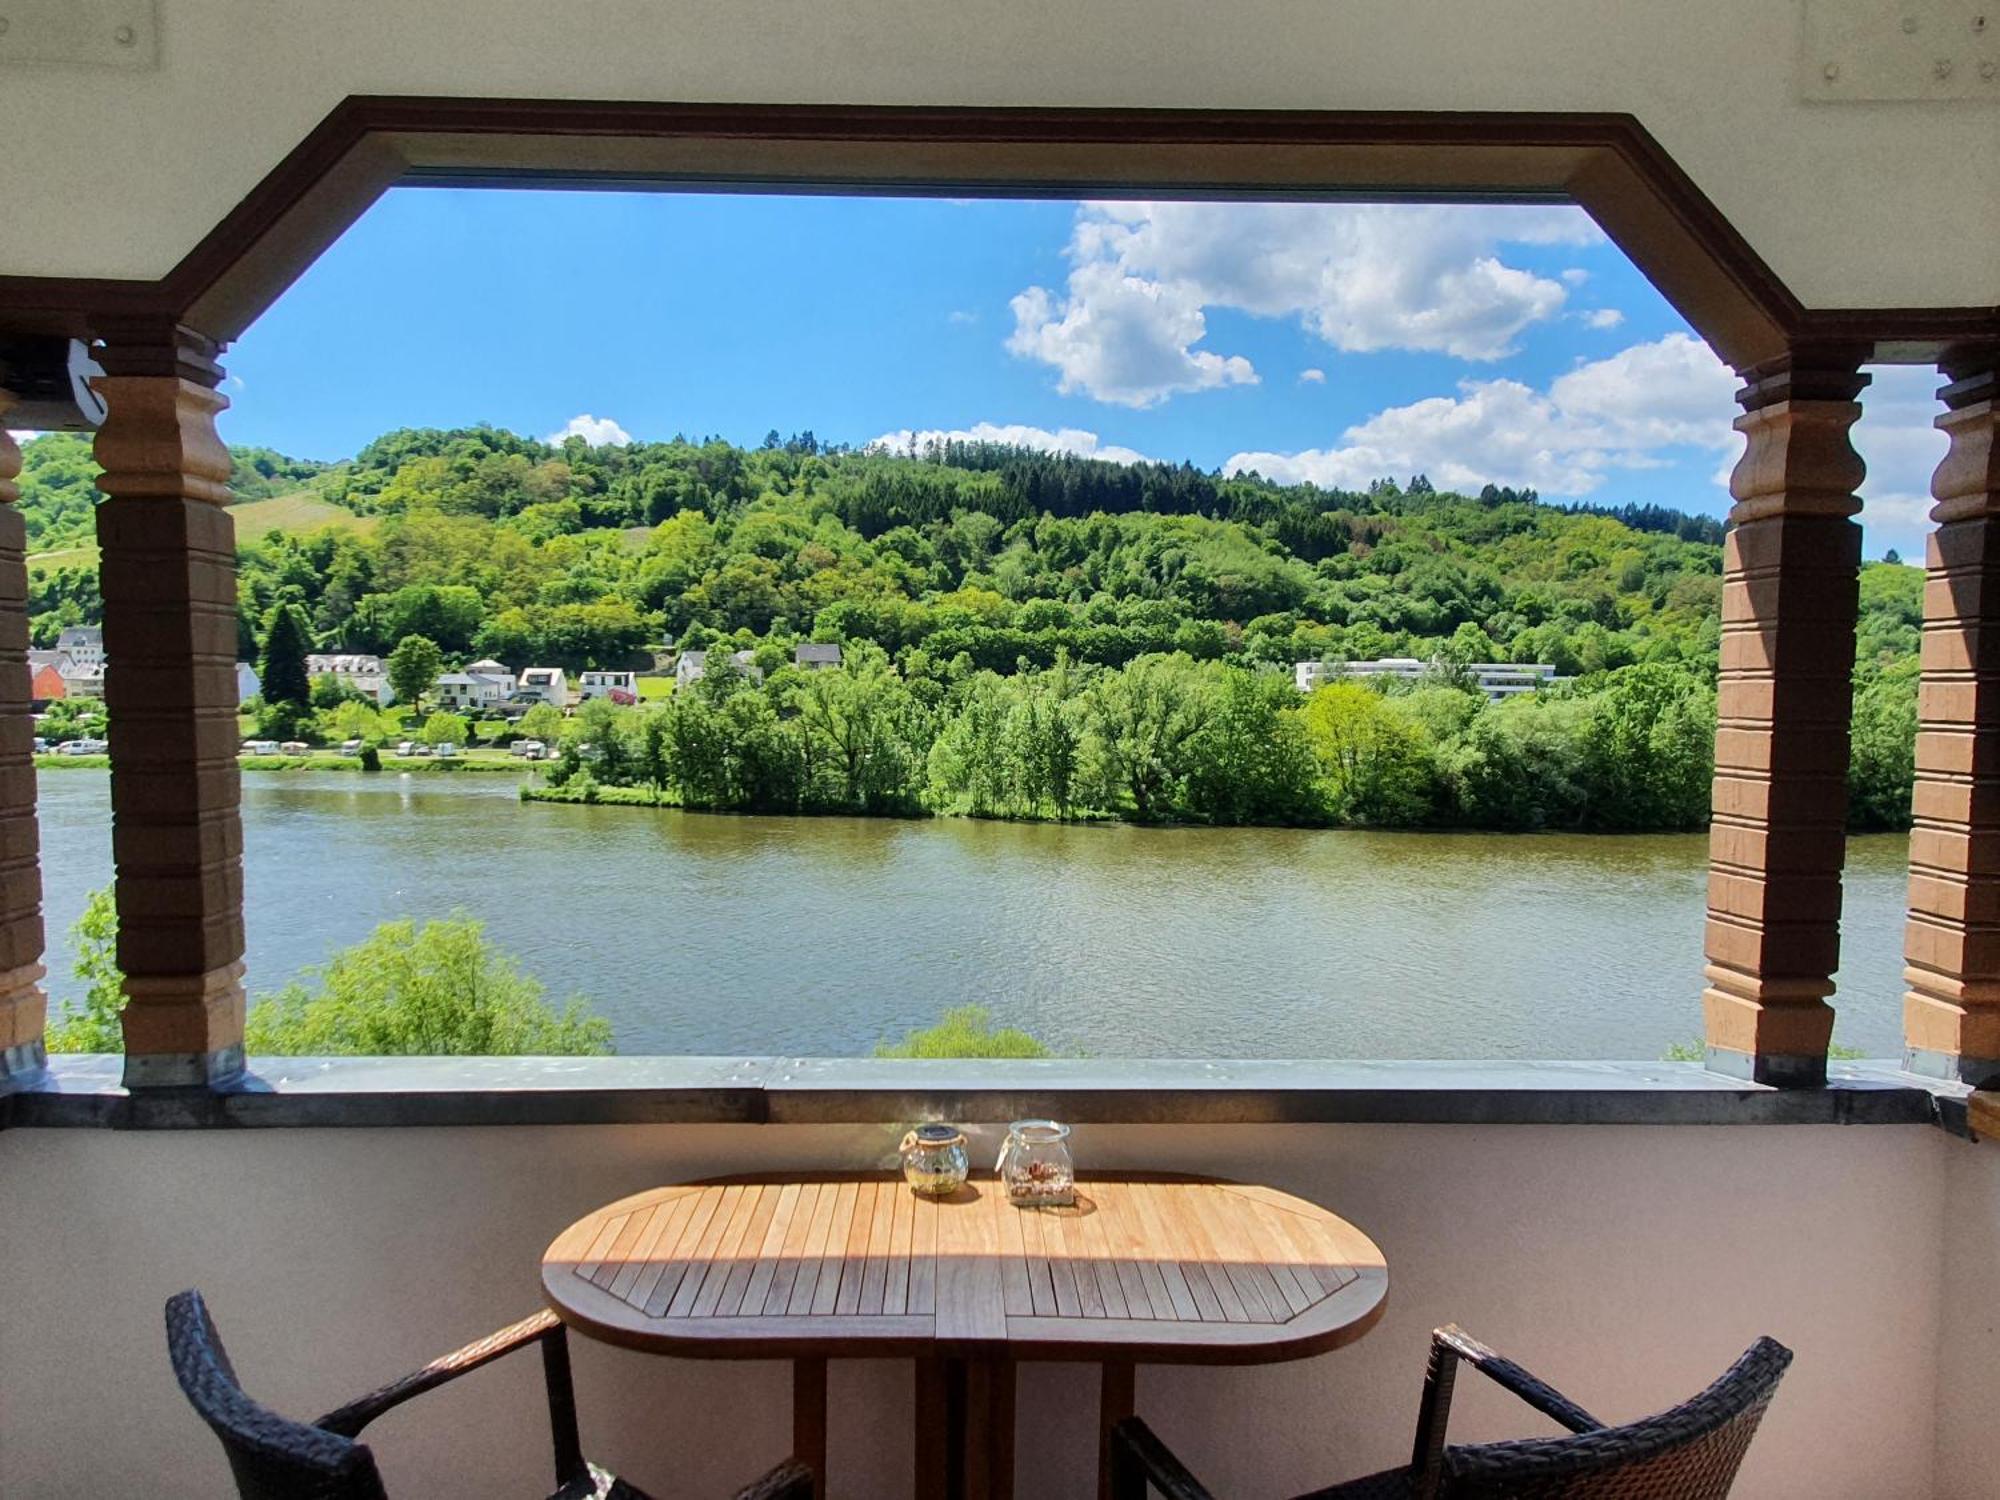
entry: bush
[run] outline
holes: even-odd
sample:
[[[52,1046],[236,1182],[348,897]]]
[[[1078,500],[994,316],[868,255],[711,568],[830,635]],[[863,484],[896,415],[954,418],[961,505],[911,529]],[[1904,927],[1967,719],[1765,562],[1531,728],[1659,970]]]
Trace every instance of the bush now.
[[[115,952],[117,921],[113,889],[107,886],[92,892],[81,915],[68,931],[76,956],[71,974],[86,986],[79,1004],[60,1006],[47,1027],[46,1046],[51,1053],[97,1053],[122,1051],[121,1015],[125,1000]]]
[[[307,972],[312,984],[296,982],[252,1008],[247,1027],[247,1051],[255,1055],[601,1055],[613,1051],[609,1021],[591,1015],[579,996],[558,1012],[543,1000],[543,987],[485,941],[482,923],[458,915],[417,925],[409,920],[382,923],[368,939],[335,955],[323,968]]]
[[[1043,1058],[1051,1055],[1048,1048],[1024,1031],[1013,1028],[993,1029],[989,1010],[976,1004],[949,1009],[937,1026],[909,1031],[899,1044],[879,1043],[875,1050],[876,1057],[912,1059],[965,1058]]]

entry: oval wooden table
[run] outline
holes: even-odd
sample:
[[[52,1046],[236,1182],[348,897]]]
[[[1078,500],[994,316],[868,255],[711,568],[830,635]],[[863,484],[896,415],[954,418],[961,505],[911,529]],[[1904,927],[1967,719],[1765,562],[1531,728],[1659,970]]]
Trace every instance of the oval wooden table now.
[[[543,1257],[542,1278],[549,1306],[578,1333],[632,1349],[692,1358],[791,1359],[794,1363],[794,1445],[799,1458],[824,1476],[827,1359],[906,1356],[917,1360],[916,1448],[918,1500],[1004,1500],[1012,1494],[1014,1364],[1024,1360],[1084,1360],[1102,1365],[1102,1429],[1133,1411],[1135,1366],[1144,1363],[1256,1363],[1298,1359],[1352,1342],[1379,1319],[1388,1287],[1385,1260],[1369,1237],[1327,1210],[1275,1189],[1203,1178],[1110,1172],[1080,1179],[1074,1209],[1012,1209],[995,1180],[975,1180],[949,1200],[918,1199],[895,1174],[778,1173],[658,1188],[589,1213],[558,1236]]]

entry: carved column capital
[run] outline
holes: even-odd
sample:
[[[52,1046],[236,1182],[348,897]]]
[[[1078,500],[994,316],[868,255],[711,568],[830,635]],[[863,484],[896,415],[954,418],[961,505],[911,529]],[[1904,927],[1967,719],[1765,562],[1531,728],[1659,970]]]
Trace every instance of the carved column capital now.
[[[22,455],[12,436],[0,425],[0,1092],[40,1075],[45,1061],[46,998],[40,986],[44,943],[34,781],[29,724],[32,686],[27,661],[25,525],[15,506]],[[15,400],[12,393],[0,387],[0,424]]]
[[[1941,525],[1995,514],[2000,501],[2000,344],[1949,351],[1941,367],[1949,382],[1938,393],[1946,409],[1934,422],[1950,438],[1950,447],[1934,473],[1931,486],[1935,504],[1930,519]]]
[[[177,376],[106,375],[92,382],[107,403],[107,418],[95,437],[94,454],[102,470],[96,484],[107,495],[122,498],[185,498],[225,507],[229,502],[230,455],[216,428],[216,418],[230,403],[217,390]]]
[[[1736,398],[1744,413],[1733,424],[1746,438],[1746,449],[1731,475],[1730,491],[1735,504],[1728,519],[1736,525],[1780,515],[1853,516],[1861,508],[1855,495],[1866,468],[1848,436],[1861,411],[1857,398],[1870,379],[1858,371],[1863,350],[1844,348],[1801,351],[1742,372],[1745,383]]]
[[[4,425],[0,425],[0,505],[11,505],[18,501],[19,491],[16,481],[22,466],[22,457],[18,444]],[[14,404],[15,396],[4,388],[0,388],[0,424],[4,424],[6,411]]]

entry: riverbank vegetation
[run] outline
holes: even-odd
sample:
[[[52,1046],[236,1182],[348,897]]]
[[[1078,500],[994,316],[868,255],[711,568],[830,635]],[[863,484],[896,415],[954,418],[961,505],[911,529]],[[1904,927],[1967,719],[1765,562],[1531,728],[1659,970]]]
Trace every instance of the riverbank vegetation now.
[[[1063,660],[1047,671],[975,672],[928,704],[877,650],[856,647],[841,668],[802,674],[782,668],[761,684],[721,666],[661,706],[623,709],[593,702],[574,719],[544,788],[524,789],[525,798],[763,812],[1169,821],[1194,823],[1652,830],[1698,828],[1707,815],[1714,720],[1714,688],[1700,675],[1653,663],[1622,668],[1587,686],[1571,684],[1493,704],[1446,666],[1415,688],[1387,695],[1360,681],[1333,682],[1302,698],[1288,677],[1176,653],[1140,657],[1122,667],[1076,667]]]
[[[1476,496],[1439,492],[1420,476],[1342,492],[1160,464],[1118,464],[983,445],[945,444],[906,454],[829,448],[805,433],[748,450],[710,439],[596,448],[473,429],[396,431],[331,467],[239,452],[239,493],[303,493],[369,524],[263,534],[240,543],[239,655],[256,660],[282,607],[318,649],[426,656],[420,638],[448,665],[487,655],[518,665],[659,669],[667,647],[750,652],[765,681],[726,682],[594,727],[572,718],[563,797],[616,786],[696,808],[1520,828],[1684,828],[1705,819],[1721,588],[1720,522],[1658,507],[1562,508],[1491,485]],[[1922,571],[1882,562],[1863,568],[1851,807],[1855,827],[1908,826]],[[21,505],[35,550],[30,609],[37,643],[98,613],[94,568],[56,557],[89,531],[82,438],[53,433],[25,445]],[[1290,686],[1293,663],[1391,656],[1436,664],[1415,684],[1337,684],[1305,699]],[[1570,683],[1489,706],[1459,671],[1477,661],[1549,662]],[[788,665],[799,641],[840,643],[844,667],[803,675]]]

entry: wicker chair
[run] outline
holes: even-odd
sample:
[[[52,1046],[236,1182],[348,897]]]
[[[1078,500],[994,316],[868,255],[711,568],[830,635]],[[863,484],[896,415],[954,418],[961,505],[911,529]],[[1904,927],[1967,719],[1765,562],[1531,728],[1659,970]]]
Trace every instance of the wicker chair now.
[[[355,1439],[369,1422],[410,1399],[530,1344],[540,1344],[552,1428],[557,1486],[550,1500],[647,1500],[645,1493],[587,1462],[581,1453],[564,1327],[551,1313],[537,1314],[430,1363],[422,1369],[307,1424],[286,1420],[244,1394],[200,1294],[191,1290],[176,1295],[165,1305],[168,1342],[176,1377],[193,1407],[222,1441],[242,1500],[387,1500],[371,1449]],[[813,1500],[814,1476],[799,1464],[789,1461],[739,1493],[736,1500]]]
[[[1667,1411],[1623,1426],[1609,1427],[1522,1368],[1451,1326],[1435,1331],[1411,1464],[1320,1490],[1298,1500],[1592,1500],[1718,1500],[1728,1494],[1749,1444],[1792,1354],[1770,1338],[1759,1339],[1724,1375],[1696,1397]],[[1465,1362],[1568,1429],[1574,1436],[1447,1446],[1444,1436],[1458,1363]],[[1132,1417],[1112,1431],[1112,1500],[1145,1500],[1149,1485],[1169,1500],[1213,1500],[1208,1492],[1143,1423]]]

